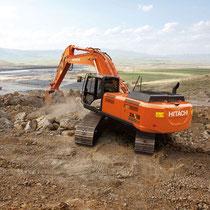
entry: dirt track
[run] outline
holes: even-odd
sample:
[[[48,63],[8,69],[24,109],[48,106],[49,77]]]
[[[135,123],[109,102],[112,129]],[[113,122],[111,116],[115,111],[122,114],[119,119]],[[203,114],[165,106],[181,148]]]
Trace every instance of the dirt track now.
[[[205,127],[209,122],[206,116],[203,112],[203,108],[199,108],[192,127],[192,130],[181,135],[185,136],[183,141],[172,141],[156,150],[156,153],[152,156],[135,154],[133,150],[133,141],[124,127],[120,131],[118,124],[113,125],[104,132],[94,148],[79,146],[74,144],[74,136],[70,136],[66,137],[61,135],[56,131],[30,132],[18,132],[14,129],[8,131],[2,130],[0,134],[0,209],[96,209],[210,209],[210,157],[208,147],[210,140]],[[1,107],[10,113],[13,108],[10,104],[10,107]],[[21,112],[23,107],[30,113],[30,106],[20,106]],[[201,141],[206,150],[198,149],[201,145]],[[19,112],[20,110],[16,110],[13,115]],[[197,133],[193,130],[200,128]],[[206,135],[205,140],[203,137],[204,133]],[[191,143],[185,144],[188,140]]]
[[[1,208],[6,208],[11,207],[28,209],[29,208],[54,207],[63,201],[76,209],[163,209],[174,209],[178,207],[189,209],[193,209],[197,207],[199,203],[205,206],[209,205],[210,188],[209,181],[210,167],[209,169],[210,158],[208,154],[192,153],[187,153],[176,151],[169,146],[163,148],[152,156],[142,155],[136,155],[133,151],[132,143],[127,141],[123,136],[119,136],[116,132],[110,132],[103,135],[97,145],[93,148],[82,147],[74,144],[73,137],[35,137],[31,136],[23,137],[9,137],[1,140],[0,177],[0,188]]]

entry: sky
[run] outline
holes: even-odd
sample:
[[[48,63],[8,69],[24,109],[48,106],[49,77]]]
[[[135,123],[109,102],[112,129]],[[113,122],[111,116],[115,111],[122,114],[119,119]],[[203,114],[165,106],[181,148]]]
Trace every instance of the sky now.
[[[210,0],[108,0],[10,0],[0,0],[0,48],[43,50],[50,49],[63,49],[70,44],[74,44],[83,47],[93,47],[124,50],[156,55],[169,54],[210,54]]]

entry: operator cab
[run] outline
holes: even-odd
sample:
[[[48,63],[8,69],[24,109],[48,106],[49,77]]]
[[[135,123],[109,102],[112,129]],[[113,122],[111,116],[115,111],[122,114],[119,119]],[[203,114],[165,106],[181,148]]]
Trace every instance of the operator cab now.
[[[119,79],[118,77],[110,76],[101,76],[96,74],[92,74],[88,73],[85,78],[82,89],[82,94],[81,96],[84,107],[92,111],[98,112],[101,111],[102,105],[102,100],[104,93],[109,92],[119,92]]]

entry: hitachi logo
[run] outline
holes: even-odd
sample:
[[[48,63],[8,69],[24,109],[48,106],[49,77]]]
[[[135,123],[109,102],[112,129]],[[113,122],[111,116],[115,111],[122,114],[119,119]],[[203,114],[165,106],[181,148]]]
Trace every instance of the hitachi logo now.
[[[186,116],[188,115],[188,110],[182,110],[180,111],[173,111],[168,113],[169,118],[170,117],[173,117]]]

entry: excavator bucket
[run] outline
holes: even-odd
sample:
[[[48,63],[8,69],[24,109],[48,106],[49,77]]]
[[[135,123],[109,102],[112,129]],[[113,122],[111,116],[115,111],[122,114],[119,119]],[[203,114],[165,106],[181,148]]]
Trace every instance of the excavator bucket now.
[[[45,92],[45,102],[46,104],[50,104],[61,103],[65,101],[64,94],[63,92],[59,90],[55,91],[49,91],[49,90]]]

